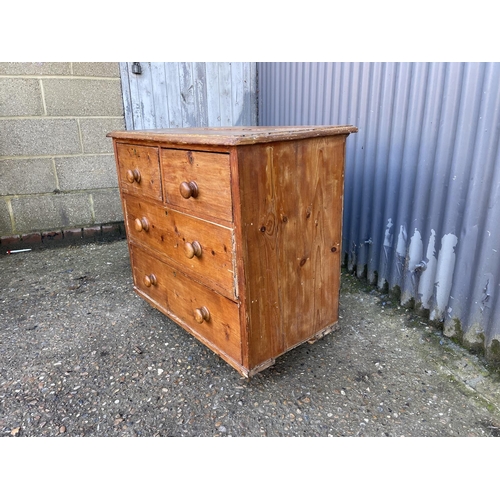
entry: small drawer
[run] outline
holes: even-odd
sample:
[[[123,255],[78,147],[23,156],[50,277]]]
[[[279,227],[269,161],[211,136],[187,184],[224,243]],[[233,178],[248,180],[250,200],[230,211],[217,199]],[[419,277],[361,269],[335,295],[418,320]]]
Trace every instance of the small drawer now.
[[[231,298],[236,297],[233,256],[233,231],[229,228],[184,214],[173,209],[149,202],[140,200],[134,197],[125,196],[124,200],[127,228],[127,233],[130,239],[164,254],[186,273]]]
[[[142,294],[146,295],[164,312],[181,325],[212,344],[239,363],[242,361],[240,328],[239,323],[239,312],[237,304],[198,283],[172,267],[150,255],[147,251],[140,249],[134,245],[130,245],[130,250],[134,281],[135,286]]]
[[[229,159],[229,153],[214,153],[168,149],[161,149],[161,166],[163,178],[163,189],[165,201],[182,209],[203,217],[207,215],[227,221],[233,221],[231,199],[231,181]]]
[[[118,143],[116,145],[118,167],[121,191],[130,194],[141,197],[143,196],[157,200],[162,200],[162,191],[160,173],[158,148],[154,147],[133,145]]]

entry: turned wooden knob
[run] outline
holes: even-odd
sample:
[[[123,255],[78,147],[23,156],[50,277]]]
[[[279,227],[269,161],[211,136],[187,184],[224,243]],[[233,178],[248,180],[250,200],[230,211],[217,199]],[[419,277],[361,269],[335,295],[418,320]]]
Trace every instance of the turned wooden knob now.
[[[140,218],[135,219],[134,223],[136,231],[140,232],[141,231],[143,230],[147,232],[149,229],[149,223],[145,216],[144,218],[138,219]]]
[[[157,283],[157,279],[155,275],[153,274],[149,274],[151,275],[146,275],[144,278],[144,283],[146,287],[150,287],[152,285],[156,285]]]
[[[199,324],[203,323],[203,321],[209,321],[210,319],[210,313],[208,309],[204,306],[203,307],[195,309],[194,314],[195,319]]]
[[[202,253],[202,248],[199,242],[197,241],[193,241],[192,243],[188,242],[186,242],[184,248],[185,254],[187,258],[192,259],[194,256],[201,257]]]
[[[190,197],[197,198],[199,191],[196,182],[192,181],[188,182],[182,182],[180,185],[179,189],[182,197],[186,199],[189,199]]]
[[[127,180],[131,183],[135,182],[139,183],[141,179],[141,175],[139,171],[140,170],[135,169],[133,170],[129,170],[126,172],[126,176]]]

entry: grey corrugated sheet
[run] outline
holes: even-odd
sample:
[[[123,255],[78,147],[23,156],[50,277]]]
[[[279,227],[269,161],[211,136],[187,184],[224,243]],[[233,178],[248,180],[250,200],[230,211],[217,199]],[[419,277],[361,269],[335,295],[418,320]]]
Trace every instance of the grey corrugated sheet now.
[[[120,67],[126,126],[127,130],[135,130],[169,128],[245,125],[257,125],[257,114],[256,63],[240,62],[141,62],[141,74],[132,73],[132,62],[121,62]]]
[[[500,129],[500,63],[259,63],[259,125],[294,125],[351,124],[359,127],[359,132],[347,138],[343,238],[343,250],[350,269],[361,275],[366,271],[368,279],[379,287],[400,288],[402,304],[414,299],[417,306],[429,311],[430,319],[444,322],[446,334],[463,336],[467,345],[486,350],[490,356],[498,349],[500,338],[500,311],[498,298],[500,290],[500,173],[499,135]]]

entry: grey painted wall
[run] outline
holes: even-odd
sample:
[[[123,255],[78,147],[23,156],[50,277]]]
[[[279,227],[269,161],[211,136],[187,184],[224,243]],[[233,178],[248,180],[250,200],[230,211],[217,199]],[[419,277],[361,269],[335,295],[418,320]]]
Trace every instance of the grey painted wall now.
[[[500,63],[258,63],[260,125],[292,125],[351,124],[359,127],[359,132],[349,137],[347,143],[343,235],[343,250],[349,268],[382,287],[401,290],[401,302],[405,304],[412,300],[434,320],[443,322],[445,334],[459,337],[468,347],[486,351],[488,356],[498,358],[500,343],[500,147]]]
[[[50,62],[37,63],[5,62],[0,64],[0,237],[59,232],[71,228],[88,228],[123,220],[117,185],[117,179],[111,139],[105,138],[108,131],[124,128],[124,116],[118,63]]]

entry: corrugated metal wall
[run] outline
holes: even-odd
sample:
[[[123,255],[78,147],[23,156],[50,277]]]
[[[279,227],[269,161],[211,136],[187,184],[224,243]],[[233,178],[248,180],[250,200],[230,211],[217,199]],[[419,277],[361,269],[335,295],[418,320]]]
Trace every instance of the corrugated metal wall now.
[[[500,351],[500,199],[500,63],[258,63],[260,125],[296,125],[351,124],[359,127],[359,132],[347,138],[343,239],[343,250],[350,269],[361,275],[366,271],[369,282],[400,289],[402,304],[414,299],[417,306],[429,311],[430,319],[444,322],[446,335],[458,335],[470,347],[484,349],[491,358]]]
[[[256,63],[238,62],[206,62],[140,62],[140,73],[133,73],[133,63],[121,62],[120,67],[126,126],[127,130],[137,130],[165,128],[232,126],[237,125],[257,125]]]

